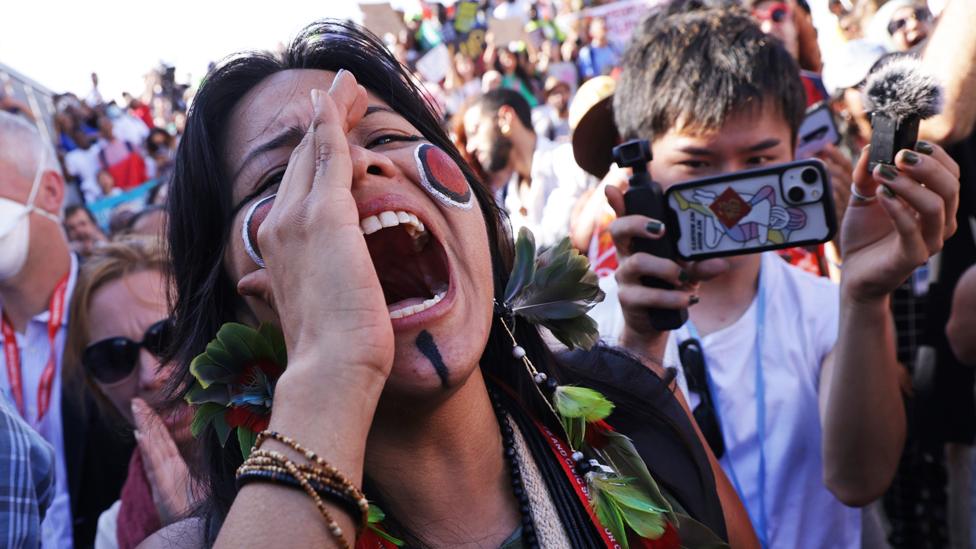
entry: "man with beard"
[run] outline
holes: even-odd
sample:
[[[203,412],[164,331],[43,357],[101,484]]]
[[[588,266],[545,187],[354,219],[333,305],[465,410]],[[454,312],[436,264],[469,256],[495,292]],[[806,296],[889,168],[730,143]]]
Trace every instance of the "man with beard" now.
[[[571,95],[570,85],[552,76],[547,79],[544,91],[545,103],[532,111],[534,129],[536,133],[554,141],[564,141],[568,139],[571,132],[569,121],[569,107]]]
[[[558,145],[533,131],[531,110],[526,100],[516,91],[500,88],[486,93],[473,103],[464,114],[463,121],[466,143],[466,151],[471,159],[479,165],[495,193],[497,201],[508,212],[514,233],[524,226],[531,230],[540,246],[552,244],[568,233],[569,214],[580,192],[586,185],[586,174],[577,166],[569,143]]]

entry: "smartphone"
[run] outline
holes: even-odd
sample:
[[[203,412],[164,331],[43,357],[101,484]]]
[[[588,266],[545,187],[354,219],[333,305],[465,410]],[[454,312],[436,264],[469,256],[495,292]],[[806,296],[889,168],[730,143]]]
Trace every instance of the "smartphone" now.
[[[668,232],[674,244],[678,256],[685,260],[697,260],[715,257],[747,254],[769,250],[822,243],[832,239],[837,227],[829,176],[823,163],[815,158],[690,181],[673,185],[665,193],[669,216]]]
[[[828,103],[823,101],[809,107],[798,131],[796,154],[796,158],[810,158],[822,150],[829,144],[837,145],[841,139],[833,114]]]

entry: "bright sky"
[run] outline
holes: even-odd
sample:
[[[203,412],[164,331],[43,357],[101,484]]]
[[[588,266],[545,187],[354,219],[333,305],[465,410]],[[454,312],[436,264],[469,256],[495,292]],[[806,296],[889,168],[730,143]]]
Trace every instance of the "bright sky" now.
[[[280,42],[286,42],[305,24],[322,17],[351,18],[358,21],[361,17],[356,0],[277,0],[265,1],[243,0],[158,0],[151,2],[132,0],[12,0],[4,1],[0,16],[0,62],[58,92],[73,91],[83,97],[90,91],[90,72],[98,72],[100,79],[100,89],[106,99],[119,98],[123,90],[141,94],[144,75],[161,61],[176,65],[176,81],[185,83],[189,72],[195,82],[202,77],[209,62],[243,49],[272,49]]]

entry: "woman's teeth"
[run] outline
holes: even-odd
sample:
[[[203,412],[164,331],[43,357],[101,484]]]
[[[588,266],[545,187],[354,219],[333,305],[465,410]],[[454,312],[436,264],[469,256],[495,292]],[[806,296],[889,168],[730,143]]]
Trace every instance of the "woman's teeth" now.
[[[426,300],[419,304],[404,307],[390,311],[389,315],[391,319],[398,319],[413,315],[426,310],[432,307],[441,301],[446,293],[447,289],[444,289],[435,293],[434,297]]]
[[[360,226],[364,235],[368,235],[376,232],[382,229],[402,225],[413,241],[414,251],[421,251],[427,243],[430,237],[424,225],[417,216],[411,213],[402,211],[384,211],[377,214],[366,217],[360,220]]]

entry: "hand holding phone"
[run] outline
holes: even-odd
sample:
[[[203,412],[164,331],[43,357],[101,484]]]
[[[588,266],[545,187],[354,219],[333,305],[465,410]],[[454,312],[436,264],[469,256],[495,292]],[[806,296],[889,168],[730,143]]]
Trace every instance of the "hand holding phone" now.
[[[817,244],[831,240],[837,228],[836,212],[834,208],[829,176],[821,160],[812,159],[699,179],[673,185],[667,191],[669,236],[678,257],[684,260],[747,254],[788,247]]]
[[[805,117],[798,130],[795,157],[801,159],[810,158],[823,150],[829,144],[836,145],[842,140],[828,102],[821,101],[807,109]]]

